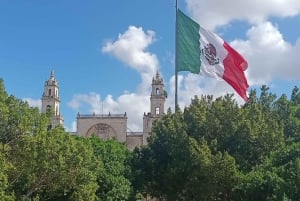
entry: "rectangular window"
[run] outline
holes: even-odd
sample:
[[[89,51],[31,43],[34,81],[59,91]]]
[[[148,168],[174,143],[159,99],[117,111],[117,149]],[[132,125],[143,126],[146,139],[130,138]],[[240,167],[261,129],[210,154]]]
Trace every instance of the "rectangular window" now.
[[[160,111],[159,112],[159,107],[156,107],[155,110],[155,114],[158,115],[159,115]]]

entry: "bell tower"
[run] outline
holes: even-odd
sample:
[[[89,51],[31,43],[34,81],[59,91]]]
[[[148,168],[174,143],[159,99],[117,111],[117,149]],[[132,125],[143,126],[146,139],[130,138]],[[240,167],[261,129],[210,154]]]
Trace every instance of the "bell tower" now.
[[[54,128],[59,125],[63,125],[63,118],[60,113],[60,107],[59,109],[60,103],[59,90],[59,86],[57,81],[55,78],[54,71],[52,70],[50,74],[50,78],[46,81],[45,82],[44,87],[44,91],[42,97],[42,111],[43,113],[48,112],[52,112],[52,116],[51,123],[49,126],[49,128]]]
[[[152,88],[150,98],[150,110],[151,112],[147,114],[144,114],[143,123],[143,131],[144,135],[143,140],[143,144],[147,144],[147,138],[150,136],[153,122],[164,114],[164,107],[165,101],[167,97],[166,91],[164,89],[164,84],[163,80],[158,72],[157,72],[155,77],[153,77],[152,82]]]
[[[164,113],[164,105],[166,97],[166,93],[164,89],[164,83],[162,78],[161,78],[159,73],[157,72],[156,76],[152,81],[152,88],[150,100],[151,104],[151,114],[156,117],[157,116],[162,116],[160,115]]]

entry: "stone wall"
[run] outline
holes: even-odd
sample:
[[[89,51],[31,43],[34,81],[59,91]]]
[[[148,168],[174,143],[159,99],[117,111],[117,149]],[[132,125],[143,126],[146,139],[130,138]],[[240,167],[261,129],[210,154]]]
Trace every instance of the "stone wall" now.
[[[126,141],[126,145],[128,149],[132,151],[135,147],[139,147],[143,145],[143,133],[141,132],[128,132],[127,134]]]
[[[126,142],[127,119],[126,113],[124,114],[118,114],[110,115],[112,114],[104,115],[98,115],[94,114],[90,115],[86,115],[78,114],[77,117],[77,135],[86,137],[90,137],[90,135],[94,134],[100,137],[100,138],[109,139],[115,138],[117,141],[122,142]]]

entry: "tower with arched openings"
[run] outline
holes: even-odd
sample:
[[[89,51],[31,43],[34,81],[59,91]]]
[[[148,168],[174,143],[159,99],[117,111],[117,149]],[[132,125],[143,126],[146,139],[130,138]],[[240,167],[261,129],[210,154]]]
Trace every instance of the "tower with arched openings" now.
[[[44,91],[42,95],[42,109],[41,107],[42,112],[52,112],[52,116],[51,121],[49,124],[49,128],[53,128],[59,125],[63,125],[64,122],[63,117],[60,113],[60,105],[59,86],[58,82],[55,78],[55,77],[53,69],[50,74],[50,78],[49,79],[45,81],[44,87]]]

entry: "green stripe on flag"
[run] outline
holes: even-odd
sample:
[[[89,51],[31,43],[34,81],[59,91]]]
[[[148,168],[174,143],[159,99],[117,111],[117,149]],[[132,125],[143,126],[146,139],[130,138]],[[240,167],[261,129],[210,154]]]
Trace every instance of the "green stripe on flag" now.
[[[199,32],[200,26],[194,21],[178,9],[177,11],[176,40],[176,67],[177,71],[189,71],[193,73],[199,73],[201,64],[200,57],[201,52],[200,49],[200,36]]]

